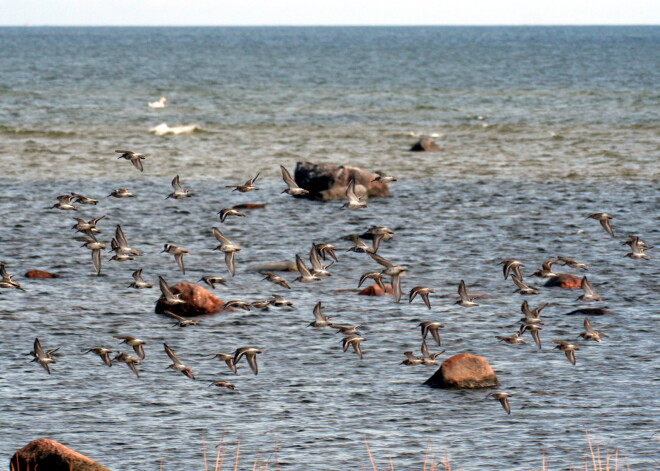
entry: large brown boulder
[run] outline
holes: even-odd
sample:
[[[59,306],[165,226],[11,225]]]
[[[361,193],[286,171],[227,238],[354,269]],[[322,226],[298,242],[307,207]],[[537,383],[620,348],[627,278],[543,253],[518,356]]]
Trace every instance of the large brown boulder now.
[[[155,311],[162,314],[166,310],[183,317],[187,317],[208,314],[214,314],[220,312],[224,306],[224,302],[219,299],[203,287],[189,282],[180,282],[170,287],[173,294],[181,294],[180,299],[187,302],[184,304],[168,305],[163,302],[162,297],[157,301]]]
[[[338,166],[330,164],[316,164],[308,162],[297,162],[294,178],[299,186],[310,192],[303,197],[320,200],[346,199],[346,189],[350,180],[354,179],[356,184],[356,193],[361,196],[374,197],[385,197],[391,195],[387,184],[373,181],[378,175],[369,172],[356,167],[344,166]]]
[[[25,277],[28,278],[37,279],[60,278],[60,274],[55,274],[40,270],[29,270],[29,271],[25,273]]]
[[[545,283],[544,287],[554,287],[568,289],[580,289],[582,279],[576,276],[568,274],[559,274],[556,276],[551,278]]]
[[[422,138],[410,148],[410,151],[420,152],[425,151],[439,151],[440,149],[438,145],[430,138]]]
[[[91,459],[53,440],[42,438],[33,441],[16,452],[12,457],[10,461],[10,471],[109,471],[108,469]]]
[[[496,386],[498,381],[495,373],[485,358],[467,353],[462,353],[449,358],[444,361],[438,371],[423,384],[436,388],[455,388],[459,389],[474,388],[482,388]]]

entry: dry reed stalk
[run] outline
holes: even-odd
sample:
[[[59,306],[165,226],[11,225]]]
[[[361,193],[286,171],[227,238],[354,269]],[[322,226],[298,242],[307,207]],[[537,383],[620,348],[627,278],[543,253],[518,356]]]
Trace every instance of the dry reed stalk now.
[[[235,462],[234,471],[238,471],[238,467],[240,452],[240,436],[237,443]]]
[[[377,471],[377,468],[372,455],[369,448],[366,438],[364,440],[365,446],[370,460],[371,466],[372,464],[373,471]]]

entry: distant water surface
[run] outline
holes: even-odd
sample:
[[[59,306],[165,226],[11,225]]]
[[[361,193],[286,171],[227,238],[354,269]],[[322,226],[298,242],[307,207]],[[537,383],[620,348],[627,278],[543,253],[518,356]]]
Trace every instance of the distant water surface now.
[[[619,244],[630,233],[660,245],[659,74],[660,27],[583,27],[403,28],[0,28],[0,258],[28,292],[0,290],[0,313],[5,331],[0,344],[0,461],[34,438],[51,437],[115,469],[160,469],[202,469],[202,433],[213,445],[223,437],[231,453],[240,437],[243,469],[250,469],[256,456],[267,459],[275,449],[282,469],[370,469],[364,438],[384,470],[391,455],[395,469],[421,469],[426,445],[437,459],[447,453],[454,469],[540,469],[544,452],[551,469],[579,468],[587,449],[585,432],[636,470],[654,470],[658,462],[660,350],[657,332],[660,308],[657,253],[648,261],[626,259],[627,247]],[[196,281],[206,274],[229,276],[210,229],[216,225],[244,248],[237,257],[237,276],[214,292],[222,299],[258,300],[279,292],[295,302],[295,309],[228,313],[202,318],[199,326],[180,330],[152,311],[159,290],[128,290],[131,272],[142,266],[147,280]],[[563,315],[579,307],[578,292],[543,289],[540,295],[522,298],[502,279],[500,261],[513,256],[525,262],[528,282],[543,285],[530,274],[553,256],[567,256],[592,265],[587,275],[613,314],[590,319],[596,328],[610,335],[601,344],[582,342],[575,368],[551,344],[552,339],[578,339],[584,317]],[[356,165],[397,175],[390,199],[370,199],[368,210],[343,212],[340,202],[317,203],[283,196],[278,166],[307,161]],[[506,391],[512,393],[510,417],[483,391],[441,391],[421,385],[436,369],[400,366],[405,350],[419,351],[419,322],[443,321],[443,356],[466,352],[487,356]],[[352,291],[361,273],[379,267],[361,254],[348,253],[344,235],[363,232],[371,224],[387,225],[397,233],[378,253],[410,268],[403,291],[422,284],[437,289],[431,312],[419,301],[357,297]],[[311,243],[323,240],[341,247],[331,278],[285,291],[246,269],[250,265],[308,254]],[[88,219],[103,215],[101,240],[108,244],[117,223],[122,225],[131,245],[145,254],[131,263],[103,262],[103,277],[93,277],[89,252],[70,229],[75,215]],[[136,335],[148,342],[139,380],[121,363],[109,368],[83,350],[99,344],[120,349],[114,335]],[[340,335],[306,327],[318,300],[340,323],[363,324],[365,359],[341,351]],[[523,298],[534,306],[546,302],[543,348],[502,344],[494,336],[514,334]],[[209,355],[245,345],[261,347],[259,376],[243,365],[236,377]],[[437,295],[454,292],[460,280],[492,295],[471,310]],[[27,357],[35,337],[63,353],[50,376]],[[74,215],[51,209],[57,195],[74,191],[102,200]],[[268,207],[221,225],[216,211],[242,202],[268,202]],[[195,382],[166,369],[165,341],[200,378]],[[150,154],[143,175],[113,152],[122,147]],[[166,242],[188,247],[186,275],[180,273],[170,255],[158,254]],[[185,201],[165,200],[175,174],[197,195]],[[587,214],[600,211],[611,212],[617,237],[612,240]],[[419,135],[434,134],[441,152],[408,153]],[[243,182],[261,170],[258,192],[238,195],[223,186]],[[25,280],[21,274],[34,267],[62,274],[58,280]],[[149,130],[164,123],[171,127],[195,125],[192,133],[157,135]],[[129,187],[138,197],[126,201],[105,198],[118,187]],[[206,386],[220,378],[235,382],[237,393]],[[164,110],[146,107],[161,96],[169,98]]]

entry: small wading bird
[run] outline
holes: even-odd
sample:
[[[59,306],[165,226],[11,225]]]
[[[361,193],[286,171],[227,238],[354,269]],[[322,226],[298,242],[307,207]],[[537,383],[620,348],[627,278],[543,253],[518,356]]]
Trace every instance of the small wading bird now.
[[[280,165],[281,175],[288,188],[282,191],[282,193],[286,193],[292,196],[301,196],[305,195],[309,193],[309,191],[305,189],[299,187],[288,171],[284,166]]]
[[[77,210],[80,208],[72,203],[74,197],[70,195],[61,195],[57,197],[58,201],[52,208],[62,210]]]
[[[327,315],[329,316],[323,316],[321,308],[321,303],[320,301],[316,303],[313,312],[315,319],[313,322],[307,325],[316,328],[321,328],[326,327],[332,325],[331,318],[336,316]]]
[[[539,294],[539,291],[536,289],[527,285],[523,280],[514,275],[511,275],[511,279],[518,289],[513,292],[518,293],[522,295],[534,295]]]
[[[587,216],[586,219],[590,218],[599,221],[602,227],[610,236],[614,237],[614,233],[609,221],[614,217],[606,213],[594,213]]]
[[[152,285],[145,281],[142,277],[142,268],[137,270],[131,276],[136,280],[129,285],[130,288],[139,289],[148,289],[153,287]]]
[[[308,283],[321,280],[318,276],[314,274],[305,266],[304,262],[300,256],[296,254],[296,266],[300,275],[294,280],[303,283]]]
[[[115,236],[112,241],[111,244],[112,251],[116,252],[116,256],[139,256],[140,252],[135,249],[130,248],[127,242],[126,238],[122,229],[120,225],[117,225],[115,233]]]
[[[567,358],[572,365],[576,365],[575,350],[580,350],[580,347],[563,340],[552,340],[553,343],[558,344],[555,348],[560,350],[564,352]]]
[[[235,366],[239,362],[241,358],[245,357],[246,358],[251,369],[256,376],[258,373],[258,367],[256,357],[256,355],[262,353],[262,351],[258,349],[251,347],[241,347],[234,352],[234,359],[233,361]]]
[[[510,414],[510,407],[509,403],[508,398],[513,396],[511,394],[504,392],[492,392],[487,395],[487,397],[492,397],[500,402],[502,406],[507,413],[508,414]]]
[[[12,280],[13,276],[8,273],[5,268],[6,264],[4,262],[0,262],[0,277],[1,275],[0,284],[0,288],[11,289],[17,289],[23,291],[27,291],[17,282]]]
[[[219,276],[204,275],[199,281],[203,281],[214,290],[217,287],[214,285],[219,284],[225,286],[226,286],[226,279],[223,278]]]
[[[87,221],[81,218],[73,218],[78,222],[71,227],[78,232],[84,233],[90,237],[93,235],[91,234],[101,232],[96,226],[99,221],[103,219],[106,215]]]
[[[374,253],[369,253],[369,256],[375,261],[386,268],[380,272],[384,275],[390,276],[393,289],[393,294],[396,302],[399,302],[402,294],[401,281],[401,276],[407,273],[406,267],[400,265],[396,265],[393,263]]]
[[[137,355],[142,359],[146,358],[145,357],[144,347],[143,347],[146,343],[145,341],[131,336],[117,336],[113,337],[116,339],[122,340],[122,343],[132,347]]]
[[[214,386],[224,388],[231,390],[235,390],[235,386],[231,383],[226,381],[216,381],[211,383],[209,386]]]
[[[164,344],[164,348],[166,353],[172,361],[173,363],[168,366],[168,369],[172,369],[180,372],[189,378],[194,380],[195,378],[190,367],[187,366],[182,363],[167,344]]]
[[[431,309],[431,306],[429,298],[429,293],[435,293],[434,289],[425,287],[418,286],[418,287],[413,287],[409,294],[409,303],[411,303],[417,295],[419,295],[428,309]]]
[[[84,196],[80,194],[71,192],[71,194],[75,199],[74,203],[84,204],[89,205],[96,205],[98,202],[98,200]]]
[[[474,302],[475,296],[469,296],[466,287],[464,280],[461,280],[459,284],[458,290],[459,300],[454,303],[464,307],[471,307],[478,306],[478,303]]]
[[[398,181],[396,177],[387,175],[385,172],[379,170],[375,172],[374,173],[378,176],[372,180],[372,182],[389,183]]]
[[[132,151],[124,150],[115,150],[115,152],[121,154],[117,159],[124,159],[128,160],[132,163],[134,167],[143,172],[143,166],[142,161],[148,157],[148,154],[144,154],[138,153]]]
[[[230,273],[233,277],[235,274],[235,253],[240,251],[241,247],[236,244],[234,244],[217,229],[218,228],[213,227],[212,230],[214,237],[221,243],[213,250],[218,250],[222,251],[225,255],[225,262]]]
[[[228,216],[232,216],[245,217],[244,213],[238,210],[231,208],[225,208],[218,212],[220,216],[221,223],[224,223],[226,219]]]
[[[349,201],[342,206],[350,210],[355,210],[368,207],[364,197],[358,197],[355,188],[356,184],[354,179],[351,179],[348,184],[345,195],[348,200]]]
[[[112,365],[112,360],[110,357],[110,353],[114,353],[114,351],[103,347],[94,347],[89,349],[84,353],[89,353],[91,352],[97,355],[102,359],[103,363],[109,367],[113,366]]]
[[[159,287],[161,291],[162,295],[160,299],[163,303],[170,305],[183,304],[187,302],[184,300],[180,299],[181,293],[173,294],[170,288],[164,279],[159,275]]]
[[[173,199],[181,199],[193,196],[189,190],[185,189],[180,185],[179,180],[179,175],[176,175],[172,181],[171,186],[173,187],[174,191],[167,196],[166,199],[172,198]]]
[[[35,338],[33,349],[29,354],[34,357],[32,361],[38,363],[46,370],[48,374],[51,374],[49,364],[57,362],[53,357],[53,355],[59,348],[47,351],[43,349],[38,338]]]
[[[578,297],[578,300],[585,302],[602,301],[600,294],[595,293],[591,285],[586,276],[582,278],[580,286],[583,290],[584,294]]]
[[[233,188],[235,189],[231,191],[238,191],[243,193],[252,191],[260,189],[254,185],[260,174],[260,171],[256,176],[249,180],[243,185],[228,185],[225,187],[229,188]]]
[[[234,355],[232,354],[221,353],[217,353],[212,355],[212,357],[225,362],[228,368],[235,374],[237,373],[237,368],[234,363]]]
[[[184,318],[168,310],[164,310],[164,314],[170,317],[176,321],[172,326],[183,327],[181,328],[196,325],[200,322],[197,320]]]
[[[109,197],[122,198],[132,197],[136,196],[130,192],[127,188],[120,188],[116,190],[114,190],[107,196]]]
[[[336,263],[338,260],[334,251],[336,247],[328,243],[320,243],[318,244],[313,244],[323,259],[326,260],[326,255],[332,258]]]
[[[140,364],[141,360],[140,359],[130,355],[123,352],[119,352],[115,357],[114,360],[118,362],[126,363],[127,365],[136,376],[139,377],[139,373],[135,365]]]
[[[601,336],[607,337],[607,335],[596,330],[592,327],[591,323],[588,318],[584,318],[584,324],[585,332],[578,334],[585,340],[592,340],[601,343],[602,341]]]
[[[185,274],[185,270],[183,260],[183,255],[190,253],[186,248],[170,244],[164,244],[164,248],[160,253],[166,253],[170,254],[174,256],[175,260],[183,274]]]
[[[358,356],[361,360],[363,357],[363,353],[361,347],[361,342],[366,340],[366,339],[357,335],[350,335],[345,337],[341,340],[343,351],[346,352],[349,346],[349,345],[353,347],[354,351]]]
[[[510,273],[513,272],[519,279],[523,278],[519,268],[525,266],[523,263],[513,259],[506,259],[499,263],[503,265],[503,271],[504,279],[507,279]]]
[[[441,341],[439,333],[439,328],[444,328],[444,324],[437,322],[431,321],[427,321],[419,324],[421,331],[424,342],[430,332],[438,346],[441,346]]]
[[[273,273],[265,272],[260,272],[259,274],[263,276],[264,276],[263,280],[267,280],[270,282],[285,288],[290,289],[290,287],[285,279]]]
[[[100,275],[101,269],[101,250],[105,250],[107,249],[105,244],[98,242],[96,238],[93,233],[89,233],[91,239],[86,241],[81,247],[85,247],[91,250],[91,253],[93,265],[96,271],[96,276]]]

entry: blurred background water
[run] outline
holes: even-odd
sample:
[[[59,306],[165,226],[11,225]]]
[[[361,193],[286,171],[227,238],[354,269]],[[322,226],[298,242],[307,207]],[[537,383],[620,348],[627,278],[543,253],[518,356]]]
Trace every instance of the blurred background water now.
[[[396,469],[421,469],[425,447],[464,469],[539,469],[544,451],[553,470],[579,466],[586,450],[585,430],[601,445],[619,450],[632,469],[654,469],[658,463],[658,314],[660,303],[657,260],[629,260],[619,241],[634,233],[651,243],[658,242],[659,162],[659,27],[417,27],[413,28],[0,28],[0,258],[28,292],[0,290],[0,309],[6,333],[0,340],[1,456],[6,459],[27,442],[44,435],[118,469],[202,469],[201,436],[233,446],[240,437],[244,468],[277,449],[277,461],[286,469],[350,469],[368,466],[364,438],[382,467],[391,455]],[[369,258],[341,250],[331,278],[285,290],[261,280],[248,266],[307,254],[312,242],[326,241],[348,249],[344,235],[363,232],[371,224],[387,225],[397,233],[378,253],[411,268],[403,286],[431,285],[440,294],[455,292],[459,280],[492,295],[472,310],[454,306],[452,300],[432,296],[433,309],[390,299],[357,297],[352,291],[361,273],[378,268]],[[582,342],[575,368],[549,341],[576,338],[584,317],[563,315],[579,307],[577,292],[545,289],[528,300],[534,306],[546,301],[543,348],[500,344],[494,336],[514,333],[522,299],[501,276],[500,259],[514,257],[525,262],[527,277],[545,260],[561,254],[592,265],[588,275],[612,315],[591,318],[596,328],[610,335],[602,344]],[[220,228],[244,249],[237,257],[237,276],[215,292],[221,299],[262,299],[279,292],[295,302],[295,309],[228,313],[203,318],[198,326],[180,330],[152,310],[159,291],[127,289],[132,271],[143,266],[146,279],[195,282],[204,274],[229,275],[211,232],[220,209],[249,201],[268,205]],[[293,170],[296,161],[348,164],[398,175],[391,198],[369,200],[369,209],[346,213],[339,202],[318,203],[281,196],[280,163]],[[421,385],[436,369],[400,366],[404,350],[419,350],[419,321],[442,320],[443,356],[469,351],[489,358],[505,390],[512,393],[510,417],[482,391],[441,391]],[[94,277],[89,253],[71,230],[74,215],[89,219],[103,215],[101,240],[108,243],[116,224],[121,224],[131,245],[145,254],[133,262],[103,262],[103,277]],[[109,369],[83,350],[96,345],[116,347],[114,335],[136,335],[148,342],[139,380],[121,363]],[[363,324],[365,359],[341,351],[340,335],[306,327],[318,300],[342,322]],[[243,366],[236,377],[208,355],[246,345],[262,348],[258,377]],[[46,348],[62,347],[51,377],[26,356],[37,336]],[[50,209],[57,195],[75,191],[101,200],[75,214]],[[162,343],[166,341],[201,380],[195,382],[166,369]],[[171,256],[159,253],[165,242],[188,247],[186,275],[180,274]],[[122,147],[149,154],[143,175],[113,152]],[[175,174],[197,196],[183,201],[165,200]],[[243,182],[261,170],[258,193],[236,194],[223,186]],[[615,240],[585,215],[601,211],[614,215]],[[434,135],[441,152],[408,153],[419,135]],[[54,280],[24,280],[21,275],[33,267],[62,274]],[[129,187],[138,197],[125,201],[105,197],[118,187]],[[237,393],[206,387],[220,377],[235,382]],[[151,129],[186,127],[193,132],[159,135]],[[162,95],[169,100],[164,110],[146,106]]]

